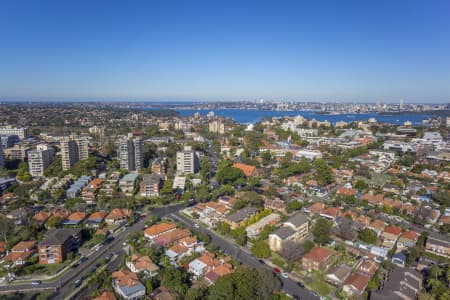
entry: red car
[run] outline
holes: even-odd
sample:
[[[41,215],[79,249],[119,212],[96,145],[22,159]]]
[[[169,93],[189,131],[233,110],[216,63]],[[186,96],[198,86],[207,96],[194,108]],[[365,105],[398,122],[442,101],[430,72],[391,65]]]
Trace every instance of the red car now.
[[[280,269],[275,267],[273,270],[273,272],[278,274],[279,273],[281,272]]]

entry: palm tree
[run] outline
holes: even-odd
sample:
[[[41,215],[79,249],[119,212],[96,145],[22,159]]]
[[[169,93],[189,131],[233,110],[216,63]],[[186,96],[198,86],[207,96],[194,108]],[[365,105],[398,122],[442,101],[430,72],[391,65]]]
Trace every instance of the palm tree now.
[[[435,280],[438,281],[438,278],[443,275],[443,270],[438,266],[433,266],[430,271],[430,277],[434,277]]]

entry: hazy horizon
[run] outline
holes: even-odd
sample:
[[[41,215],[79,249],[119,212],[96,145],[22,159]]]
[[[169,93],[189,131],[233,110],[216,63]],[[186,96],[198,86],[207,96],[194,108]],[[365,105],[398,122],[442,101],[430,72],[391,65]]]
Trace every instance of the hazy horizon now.
[[[402,99],[407,103],[446,103],[450,101],[450,1],[379,1],[371,3],[353,0],[301,2],[295,1],[228,1],[224,2],[202,1],[146,1],[118,2],[86,1],[66,2],[46,0],[36,2],[16,0],[3,2],[0,14],[0,99],[51,99],[67,101],[72,99],[117,101],[121,99],[164,101],[170,99],[195,99],[190,101],[241,101],[247,99],[277,99],[289,101],[370,102],[394,103]]]

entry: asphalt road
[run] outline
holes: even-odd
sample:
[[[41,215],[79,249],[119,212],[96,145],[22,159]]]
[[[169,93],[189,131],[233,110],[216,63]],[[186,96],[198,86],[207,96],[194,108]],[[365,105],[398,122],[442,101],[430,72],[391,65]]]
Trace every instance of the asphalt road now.
[[[112,242],[102,247],[97,251],[91,254],[85,262],[63,274],[61,277],[49,282],[44,282],[38,286],[34,286],[30,283],[18,284],[13,283],[0,286],[0,294],[11,293],[33,293],[46,291],[57,291],[54,299],[65,299],[74,289],[73,283],[79,279],[84,279],[85,275],[92,273],[91,269],[109,254],[116,253],[118,256],[113,264],[121,263],[124,253],[123,248],[123,243],[127,238],[130,233],[144,230],[145,222],[149,220],[153,214],[160,217],[162,217],[177,211],[184,207],[183,203],[171,206],[167,206],[153,209],[149,215],[131,226],[125,228],[125,230],[117,234]]]
[[[244,251],[237,246],[208,230],[202,227],[196,228],[194,222],[188,218],[182,215],[178,212],[175,212],[170,215],[174,219],[182,222],[186,226],[194,230],[200,231],[201,233],[208,234],[211,238],[211,243],[217,246],[227,254],[247,265],[253,268],[265,268],[270,269],[272,268],[261,262],[256,258],[250,254]],[[285,278],[279,277],[282,282],[282,289],[287,293],[291,295],[296,297],[296,299],[319,299],[319,297],[313,296],[310,291],[297,285],[295,281],[289,278]]]

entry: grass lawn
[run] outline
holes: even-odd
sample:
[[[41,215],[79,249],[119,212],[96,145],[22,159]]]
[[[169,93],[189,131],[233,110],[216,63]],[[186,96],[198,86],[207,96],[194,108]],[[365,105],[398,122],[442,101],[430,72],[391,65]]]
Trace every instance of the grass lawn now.
[[[270,259],[272,262],[274,264],[283,269],[286,267],[286,264],[283,258],[278,255],[277,253],[273,252],[272,251]]]
[[[323,296],[327,296],[334,292],[334,287],[326,282],[325,281],[325,274],[323,273],[317,272],[313,272],[311,275],[312,279],[313,278],[312,282],[308,284],[309,288],[315,291],[319,294]]]

